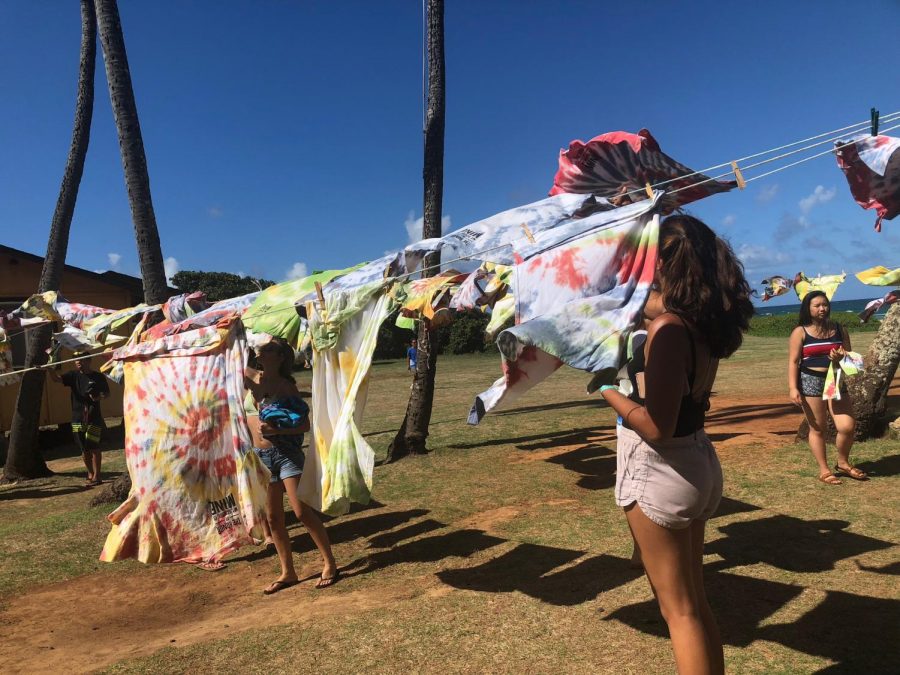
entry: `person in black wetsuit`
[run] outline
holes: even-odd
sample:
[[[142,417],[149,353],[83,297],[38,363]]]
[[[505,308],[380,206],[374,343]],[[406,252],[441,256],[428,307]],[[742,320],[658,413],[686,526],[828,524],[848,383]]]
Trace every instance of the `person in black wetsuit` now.
[[[86,484],[91,487],[101,485],[101,457],[100,442],[105,424],[99,402],[109,395],[109,387],[105,377],[92,369],[90,356],[75,361],[75,369],[60,376],[54,369],[49,371],[51,379],[71,389],[72,429],[75,442],[81,451],[83,460],[87,470]]]
[[[600,394],[619,415],[615,501],[622,506],[645,569],[669,629],[678,673],[724,673],[724,658],[719,630],[705,595],[702,570],[705,521],[714,514],[722,495],[722,472],[714,449],[704,431],[705,415],[719,360],[730,356],[740,346],[753,312],[750,290],[741,265],[728,244],[702,222],[690,216],[673,215],[660,224],[656,278],[660,313],[649,325],[644,350],[645,361],[642,374],[631,368],[632,393],[625,397],[613,383],[601,385]]]

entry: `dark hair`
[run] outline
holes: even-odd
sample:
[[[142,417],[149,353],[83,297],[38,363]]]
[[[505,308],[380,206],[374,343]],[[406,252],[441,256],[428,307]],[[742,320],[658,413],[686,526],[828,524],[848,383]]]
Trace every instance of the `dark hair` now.
[[[293,383],[295,382],[292,373],[295,356],[294,350],[285,339],[278,337],[273,337],[270,341],[261,347],[262,350],[271,345],[277,348],[282,358],[277,374]]]
[[[818,297],[824,297],[828,305],[828,312],[826,316],[826,326],[830,326],[830,301],[824,291],[816,290],[806,294],[801,303],[801,307],[799,312],[798,323],[799,326],[810,326],[813,322],[810,309],[811,301]]]
[[[734,353],[740,346],[754,311],[751,299],[751,288],[744,276],[743,266],[734,253],[728,242],[718,237],[710,228],[697,218],[686,215],[672,215],[661,222],[659,239],[659,268],[656,275],[665,309],[690,320],[707,344],[713,357],[724,358]]]

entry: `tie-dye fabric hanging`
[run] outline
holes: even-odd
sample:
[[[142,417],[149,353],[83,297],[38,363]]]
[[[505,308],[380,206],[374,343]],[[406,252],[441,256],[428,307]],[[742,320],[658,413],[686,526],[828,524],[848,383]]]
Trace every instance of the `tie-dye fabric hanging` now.
[[[210,304],[206,299],[206,293],[199,292],[186,293],[169,298],[162,306],[162,311],[165,318],[169,323],[174,324],[184,320],[192,316],[205,309],[209,308]]]
[[[486,262],[476,270],[468,275],[455,291],[449,305],[450,308],[459,311],[482,309],[486,307],[493,307],[496,302],[506,296],[513,273],[513,267]]]
[[[11,346],[6,331],[0,326],[0,376],[12,372],[14,367],[12,356]]]
[[[467,258],[505,263],[512,263],[511,247],[513,243],[527,238],[526,231],[534,235],[546,230],[556,228],[561,224],[599,210],[609,210],[614,207],[605,200],[596,200],[588,194],[562,194],[502,212],[454,231],[439,238],[425,239],[404,249],[407,255],[415,254],[419,255],[446,248],[451,249],[453,258]]]
[[[633,201],[644,199],[645,186],[667,182],[663,189],[667,192],[660,206],[661,213],[666,214],[681,206],[717,193],[726,192],[737,186],[736,182],[711,180],[708,176],[694,171],[665,154],[648,130],[642,129],[636,134],[618,131],[602,134],[585,143],[577,140],[571,142],[568,149],[560,151],[559,165],[550,194],[571,193],[592,194],[609,199],[628,192],[639,191],[627,198]]]
[[[535,254],[516,266],[514,279],[517,325],[502,332],[497,340],[503,359],[503,376],[488,390],[478,396],[470,412],[469,423],[476,424],[485,413],[498,406],[509,404],[548,376],[563,363],[593,373],[609,368],[618,368],[631,330],[641,315],[655,272],[659,223],[659,212],[646,206],[635,215],[635,204],[618,210],[632,215],[629,219],[616,218],[613,225],[570,242]]]
[[[312,436],[298,490],[301,500],[318,510],[334,516],[348,512],[351,502],[366,504],[370,498],[375,453],[358,428],[366,402],[369,370],[377,340],[379,327],[395,306],[393,298],[384,291],[384,283],[374,283],[360,288],[330,293],[326,298],[326,307],[324,313],[315,301],[307,304],[307,314],[313,339],[312,422]],[[328,336],[328,340],[317,342],[316,336]],[[360,309],[352,313],[343,310],[350,307]]]
[[[876,266],[860,272],[855,275],[860,282],[867,285],[880,286],[891,286],[900,285],[900,268],[892,270],[882,266]]]
[[[837,366],[832,362],[829,365],[824,385],[822,397],[823,400],[841,400],[841,375],[854,376],[863,371],[863,355],[852,351],[846,353]]]
[[[108,517],[112,525],[100,559],[106,561],[134,558],[146,563],[215,561],[241,546],[254,543],[261,539],[269,473],[253,450],[242,403],[245,343],[239,323],[228,329],[206,328],[128,346],[114,352],[113,360],[124,362],[125,380],[124,409],[126,439],[124,455],[133,486],[127,500]]]
[[[877,216],[875,227],[876,231],[881,231],[883,219],[892,220],[900,211],[900,139],[884,135],[872,136],[860,135],[844,141],[837,142],[835,152],[837,163],[846,176],[853,198],[864,209],[875,209]]]
[[[777,275],[762,280],[761,284],[765,287],[761,301],[766,302],[773,298],[787,293],[793,286],[793,280]]]
[[[125,325],[136,317],[159,311],[162,305],[149,305],[142,303],[135,306],[119,310],[84,321],[83,328],[89,339],[101,344],[105,344],[109,334]]]
[[[867,303],[863,311],[857,315],[862,323],[867,323],[872,316],[884,306],[888,306],[900,301],[900,290],[892,290],[887,293],[881,298],[875,299]]]
[[[808,278],[801,272],[796,275],[794,282],[794,289],[798,296],[801,302],[808,293],[814,291],[820,291],[824,292],[828,300],[831,301],[838,287],[843,283],[846,278],[846,274],[842,273],[838,275],[823,275],[812,278]]]
[[[146,331],[142,337],[142,341],[152,341],[166,336],[210,326],[214,326],[221,323],[227,325],[234,318],[250,307],[260,294],[260,290],[246,295],[219,301],[191,316],[187,317],[176,323],[162,322],[155,325]]]
[[[315,282],[325,286],[331,280],[360,268],[364,263],[356,266],[340,270],[329,270],[315,273],[306,277],[273,285],[263,290],[243,315],[242,320],[247,329],[256,333],[263,333],[284,339],[295,348],[299,348],[302,336],[300,332],[301,320],[296,308],[315,292]]]
[[[404,317],[417,319],[421,318],[431,322],[435,317],[435,313],[440,305],[448,306],[450,301],[448,293],[451,287],[457,287],[466,279],[467,275],[449,270],[432,277],[410,281],[404,284],[403,292],[405,297],[401,306],[401,313]]]

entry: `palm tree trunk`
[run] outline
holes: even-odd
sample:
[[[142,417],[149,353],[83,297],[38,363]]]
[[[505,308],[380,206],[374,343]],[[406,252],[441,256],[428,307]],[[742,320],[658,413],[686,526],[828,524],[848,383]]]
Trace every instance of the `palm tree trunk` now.
[[[69,233],[88,147],[94,99],[94,78],[96,51],[96,22],[92,0],[81,0],[82,33],[77,98],[72,140],[52,222],[38,292],[58,290],[65,263]],[[11,430],[10,442],[3,474],[4,481],[40,477],[52,474],[41,455],[38,443],[38,430],[45,374],[37,371],[25,374],[19,389]],[[30,367],[46,363],[52,332],[50,325],[29,331],[25,366]]]
[[[145,299],[148,304],[160,304],[169,297],[161,248],[151,195],[148,169],[127,57],[123,33],[116,0],[94,0],[110,95],[117,130],[129,201],[135,232]],[[94,504],[109,501],[122,501],[120,495],[129,493],[131,486],[130,475],[126,472],[120,476],[94,499]]]
[[[424,201],[423,238],[441,237],[445,113],[444,7],[444,0],[427,0],[427,15],[428,95],[424,134],[425,140],[423,177],[424,181]],[[420,354],[404,421],[388,451],[387,461],[394,461],[411,452],[419,454],[425,452],[433,404],[439,332],[420,322],[418,337],[418,349]],[[427,268],[440,264],[440,252],[426,256],[423,265]],[[426,277],[436,273],[436,269],[423,272]]]
[[[885,419],[887,394],[900,362],[900,305],[895,304],[887,314],[864,358],[865,370],[861,376],[849,379],[848,388],[854,403],[854,414],[856,418],[856,437],[858,441],[882,436],[889,420]]]
[[[104,58],[111,102],[117,129],[129,200],[135,231],[145,298],[146,303],[155,304],[164,302],[168,296],[164,265],[151,196],[148,170],[119,14],[116,0],[94,0],[98,27]]]

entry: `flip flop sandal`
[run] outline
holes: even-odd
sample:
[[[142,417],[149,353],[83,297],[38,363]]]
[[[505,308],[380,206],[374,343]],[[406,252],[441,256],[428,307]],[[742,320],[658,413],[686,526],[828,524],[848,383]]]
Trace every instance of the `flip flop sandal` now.
[[[834,473],[843,475],[851,479],[859,481],[865,481],[869,479],[866,473],[854,466],[850,466],[846,468],[842,468],[835,464]]]
[[[818,477],[818,480],[828,485],[836,486],[842,484],[842,483],[834,474],[829,472]]]
[[[285,589],[289,588],[298,584],[300,580],[287,580],[285,581],[276,581],[271,584],[268,588],[263,591],[263,595],[271,595]]]
[[[333,585],[340,579],[341,575],[340,571],[336,570],[334,574],[330,577],[320,577],[319,581],[315,585],[315,589],[322,589],[327,588]]]

